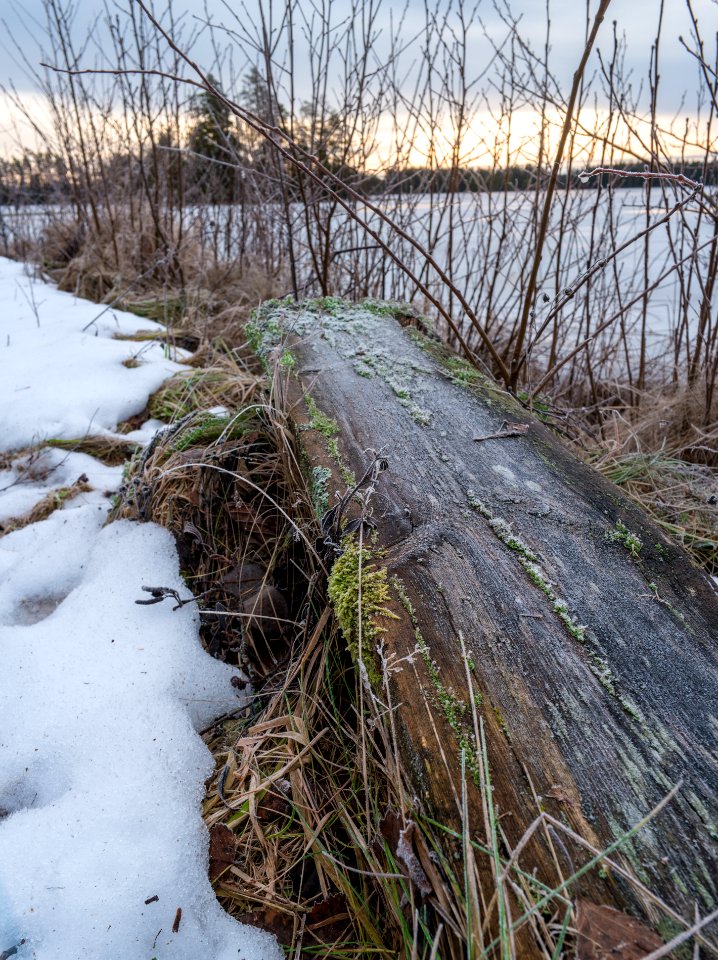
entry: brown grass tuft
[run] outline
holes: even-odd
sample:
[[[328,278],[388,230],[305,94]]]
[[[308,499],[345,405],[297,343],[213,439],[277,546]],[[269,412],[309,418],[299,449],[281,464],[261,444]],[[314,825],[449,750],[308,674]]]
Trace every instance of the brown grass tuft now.
[[[60,487],[47,493],[32,509],[22,516],[8,519],[0,523],[0,537],[46,519],[56,510],[61,509],[65,504],[79,495],[88,492],[92,489],[84,473],[70,486]]]
[[[212,362],[208,365],[200,365],[201,356],[191,370],[175,374],[149,399],[148,406],[150,416],[168,422],[176,422],[192,412],[205,410],[220,406],[230,410],[240,409],[252,400],[256,394],[261,381],[258,376],[248,371],[246,365],[231,354],[221,354],[208,348],[201,354]]]
[[[95,458],[108,465],[117,466],[132,458],[141,448],[140,444],[117,437],[98,435],[88,435],[80,438],[52,438],[45,441],[46,446],[62,449],[67,451],[84,453]]]
[[[602,474],[622,488],[637,503],[675,540],[684,547],[695,562],[713,575],[718,573],[718,414],[708,423],[703,422],[703,401],[697,388],[670,393],[642,394],[635,405],[613,409],[602,418],[599,440],[593,428],[594,441],[588,445],[588,458]]]

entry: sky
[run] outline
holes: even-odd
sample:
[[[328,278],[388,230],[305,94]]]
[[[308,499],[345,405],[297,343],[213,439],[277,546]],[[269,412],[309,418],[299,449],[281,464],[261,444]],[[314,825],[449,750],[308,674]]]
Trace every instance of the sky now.
[[[0,69],[0,87],[15,87],[41,124],[46,108],[22,59],[34,67],[48,54],[44,0],[0,0],[2,19]],[[696,116],[697,64],[681,46],[679,36],[690,39],[690,23],[685,0],[664,0],[660,66],[660,110],[667,120],[674,116]],[[228,25],[235,35],[231,39],[214,30],[214,39],[231,46],[235,72],[242,73],[251,54],[241,33],[249,23],[258,21],[258,0],[201,0],[174,0],[175,17],[183,18],[187,29],[200,31],[191,52],[198,63],[210,69],[214,58],[212,32],[206,28],[207,20]],[[612,0],[596,44],[609,60],[615,20],[619,35],[626,35],[626,65],[632,75],[634,88],[644,85],[661,9],[661,0]],[[551,28],[549,64],[566,89],[581,53],[586,21],[586,4],[576,0],[548,0]],[[491,55],[484,31],[498,43],[507,32],[492,0],[466,0],[465,10],[476,10],[477,23],[468,33],[469,67],[476,70]],[[406,0],[405,4],[384,0],[374,0],[378,5],[379,37],[374,48],[379,59],[385,54],[390,27],[404,12],[404,34],[408,36],[424,22],[424,0]],[[546,0],[512,0],[511,10],[521,21],[521,31],[536,50],[542,50],[545,42]],[[21,123],[6,95],[0,93],[0,152],[9,153],[18,137],[28,143],[34,139],[26,124]],[[104,0],[81,0],[74,7],[73,33],[81,45],[95,20],[103,20]],[[718,0],[693,0],[693,7],[709,45],[718,27]],[[336,23],[349,15],[351,0],[299,0],[300,15],[307,17],[320,5],[330,6]],[[99,26],[81,61],[84,66],[97,65],[110,48],[106,27]],[[297,89],[300,99],[311,92],[312,80],[302,61],[301,36],[296,46]],[[266,16],[284,6],[263,1]],[[450,2],[456,9],[461,0],[439,0],[439,9],[444,10]],[[592,15],[598,0],[588,0]],[[596,56],[592,57],[591,70],[599,67]],[[118,0],[125,5],[132,0]]]

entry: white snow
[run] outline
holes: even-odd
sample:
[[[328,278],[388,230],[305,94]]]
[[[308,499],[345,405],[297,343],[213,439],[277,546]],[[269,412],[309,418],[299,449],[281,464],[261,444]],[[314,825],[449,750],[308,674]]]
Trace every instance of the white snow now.
[[[121,469],[106,467],[86,455],[45,448],[28,461],[26,454],[0,475],[0,518],[24,513],[46,493],[85,474],[92,488],[39,522],[0,537],[0,953],[17,946],[17,960],[152,960],[276,960],[283,955],[272,937],[230,919],[219,906],[207,877],[208,836],[199,812],[205,782],[214,763],[197,731],[243,703],[230,681],[237,671],[207,656],[198,639],[198,613],[192,604],[174,612],[170,602],[140,607],[141,585],[171,587],[188,596],[180,576],[173,538],[159,526],[125,521],[104,526],[109,505],[107,493],[119,485]],[[112,431],[118,420],[144,407],[148,395],[175,367],[161,357],[148,361],[147,373],[121,366],[129,344],[110,340],[112,326],[102,327],[98,338],[83,338],[76,330],[99,310],[35,281],[33,295],[41,310],[39,328],[16,288],[26,281],[20,266],[0,260],[0,445],[18,449],[43,436],[82,436],[90,430]],[[178,907],[182,912],[178,933],[171,932]],[[16,389],[21,380],[29,387],[17,402]]]
[[[141,343],[113,339],[114,334],[161,328],[148,320],[112,309],[93,322],[105,308],[91,302],[76,299],[30,277],[23,265],[0,257],[0,368],[1,374],[0,441],[5,450],[17,449],[49,437],[68,438],[112,431],[118,423],[142,411],[148,398],[172,372],[185,369],[166,357],[164,343]],[[127,367],[122,363],[136,357],[140,365]]]
[[[45,447],[14,459],[10,470],[0,471],[0,524],[9,518],[20,516],[28,512],[47,494],[60,487],[69,486],[84,475],[94,489],[108,493],[115,491],[121,482],[122,467],[109,467],[84,453],[63,451],[55,448]]]

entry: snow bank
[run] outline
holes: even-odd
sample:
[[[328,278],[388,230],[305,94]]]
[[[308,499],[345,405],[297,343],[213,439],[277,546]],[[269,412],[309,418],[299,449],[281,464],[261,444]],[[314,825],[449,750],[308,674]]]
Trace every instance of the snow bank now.
[[[184,368],[166,358],[162,343],[140,343],[112,339],[115,333],[133,333],[139,330],[162,329],[157,323],[113,309],[106,312],[93,324],[104,307],[59,291],[53,286],[31,279],[23,265],[0,257],[0,442],[5,450],[20,448],[49,437],[68,438],[113,430],[118,423],[142,411],[149,397],[169,375]],[[127,367],[122,363],[136,357],[140,365]]]
[[[9,518],[21,516],[29,511],[51,491],[71,485],[83,475],[95,490],[108,494],[116,490],[121,482],[123,468],[108,466],[85,454],[47,447],[16,458],[8,470],[0,471],[0,524]]]
[[[198,812],[204,781],[214,769],[210,753],[194,731],[239,703],[230,681],[234,671],[205,654],[197,640],[197,616],[189,606],[173,612],[169,603],[147,607],[135,605],[143,582],[183,589],[172,536],[157,526],[121,522],[102,529],[90,550],[79,548],[99,519],[92,505],[56,512],[50,519],[4,538],[2,553],[15,552],[0,596],[0,611],[7,626],[0,629],[3,695],[0,699],[0,808],[8,815],[0,823],[0,944],[5,948],[26,939],[18,955],[53,960],[87,957],[127,959],[275,957],[281,955],[268,937],[228,919],[217,902],[207,878],[207,835]],[[60,597],[74,580],[76,586],[50,615],[29,626],[12,625],[31,584]],[[64,564],[56,568],[58,533],[66,533]],[[183,910],[178,933],[171,933],[178,906]]]
[[[213,770],[213,760],[197,731],[244,702],[231,682],[237,671],[207,656],[198,639],[198,615],[192,604],[174,612],[170,603],[139,607],[142,585],[171,587],[185,595],[172,536],[157,525],[122,522],[104,526],[109,506],[107,492],[117,488],[122,473],[85,455],[44,448],[16,460],[0,476],[0,518],[24,513],[46,494],[85,475],[91,488],[42,520],[0,538],[0,955],[16,946],[18,960],[166,960],[277,960],[282,954],[273,937],[235,922],[220,908],[207,877],[208,836],[199,811],[206,779]],[[32,293],[43,311],[39,326],[13,293],[26,279],[20,267],[0,260],[0,444],[18,448],[41,436],[82,435],[88,431],[88,411],[99,410],[91,428],[113,429],[115,420],[145,406],[147,396],[176,365],[158,359],[144,379],[120,364],[128,344],[79,334],[78,328],[99,311],[41,284]],[[102,342],[113,351],[94,350]],[[180,928],[172,932],[180,908]]]

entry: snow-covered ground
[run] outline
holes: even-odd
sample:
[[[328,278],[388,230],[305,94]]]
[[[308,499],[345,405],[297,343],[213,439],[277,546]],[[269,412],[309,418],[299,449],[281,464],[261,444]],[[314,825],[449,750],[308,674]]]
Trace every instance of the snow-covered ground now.
[[[0,955],[43,960],[165,960],[273,960],[283,955],[271,937],[228,918],[217,902],[207,878],[207,834],[199,813],[204,781],[213,770],[212,760],[197,731],[241,704],[231,681],[235,670],[208,657],[199,643],[197,615],[191,604],[173,613],[170,603],[136,606],[143,585],[172,587],[185,594],[172,537],[157,525],[120,522],[105,526],[111,492],[119,486],[120,472],[82,454],[47,448],[0,471],[0,522],[23,515],[48,494],[85,476],[88,488],[42,520],[0,537]],[[17,451],[50,438],[112,432],[118,422],[143,410],[148,396],[177,367],[157,344],[150,346],[112,339],[112,334],[150,328],[148,321],[110,310],[92,324],[102,308],[30,279],[22,266],[0,258],[0,449]],[[141,350],[140,365],[122,365]]]

